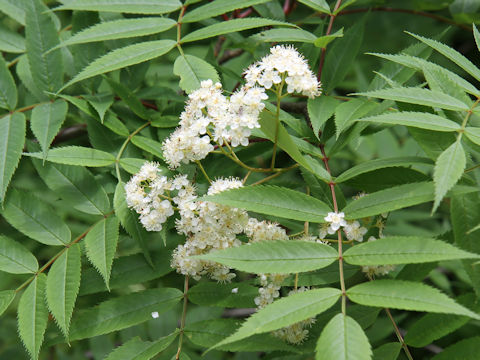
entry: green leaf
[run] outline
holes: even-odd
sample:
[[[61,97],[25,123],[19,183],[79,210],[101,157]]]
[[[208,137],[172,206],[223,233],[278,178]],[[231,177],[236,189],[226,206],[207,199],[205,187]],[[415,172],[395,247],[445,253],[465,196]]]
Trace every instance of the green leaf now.
[[[219,81],[219,77],[217,72],[214,67],[207,62],[193,55],[179,55],[175,61],[173,70],[174,74],[180,77],[180,81],[179,85],[185,92],[189,93],[200,88],[201,81],[211,79],[214,83]]]
[[[178,330],[171,334],[154,341],[142,341],[139,337],[135,337],[126,342],[111,352],[104,360],[149,360],[156,355],[167,348],[176,338],[179,332]]]
[[[396,360],[402,348],[402,346],[400,343],[396,342],[397,343],[388,343],[384,344],[377,348],[373,350],[373,360]]]
[[[316,41],[317,37],[313,34],[307,31],[300,29],[270,29],[257,34],[251,37],[255,40],[263,42],[293,42],[312,43]]]
[[[34,273],[38,270],[38,263],[34,255],[26,248],[21,244],[5,236],[0,235],[0,271],[17,274]]]
[[[1,26],[0,27],[0,51],[11,53],[25,53],[25,39],[19,34]]]
[[[53,210],[34,195],[25,191],[12,190],[7,197],[5,204],[5,208],[2,214],[11,225],[29,237],[44,244],[51,245],[64,245],[69,243],[71,239],[71,233],[69,228],[57,214]]]
[[[353,99],[343,103],[336,107],[335,112],[336,135],[337,139],[343,131],[349,128],[353,124],[355,120],[362,117],[366,115],[376,107],[379,105],[376,102],[366,101],[363,99]]]
[[[215,345],[214,348],[218,348],[222,346],[248,337],[252,335],[271,331],[279,329],[309,318],[314,316],[328,309],[336,303],[341,294],[340,290],[332,288],[324,288],[322,289],[316,289],[294,294],[280,299],[260,310],[247,319],[242,325],[237,332]]]
[[[461,141],[457,140],[444,151],[437,159],[435,165],[433,176],[435,187],[435,199],[432,212],[435,212],[441,201],[447,192],[449,190],[456,184],[463,174],[466,164],[466,156]]]
[[[4,13],[22,25],[25,25],[25,11],[26,3],[20,2],[13,0],[0,0],[0,11]]]
[[[113,104],[114,100],[113,94],[107,92],[105,93],[100,93],[92,95],[84,95],[83,98],[87,100],[90,105],[95,109],[102,124],[103,124],[116,133],[118,133],[119,128],[110,126],[103,120],[107,111],[111,106]],[[112,119],[115,117],[110,115],[108,118]],[[121,128],[121,131],[124,136],[125,134]],[[85,107],[89,107],[86,104]],[[127,137],[128,135],[128,129],[127,131]]]
[[[23,113],[13,113],[0,118],[0,158],[3,159],[0,163],[0,205],[3,204],[8,185],[17,167],[21,157],[26,135],[26,120]]]
[[[460,305],[450,298],[435,288],[426,285],[422,283],[396,280],[376,280],[353,286],[346,292],[349,299],[361,305],[382,307],[416,311],[422,311],[436,313],[447,313],[467,316],[477,320],[480,319],[479,315]]]
[[[363,40],[365,24],[365,16],[362,20],[358,21],[346,31],[344,37],[337,39],[329,49],[325,58],[325,64],[322,73],[322,83],[325,84],[325,93],[330,94],[334,88],[338,86],[340,82],[344,79],[355,60]]]
[[[323,330],[317,343],[315,360],[370,360],[372,357],[372,352],[370,344],[366,335],[358,323],[352,318],[341,313],[339,313],[329,321]]]
[[[216,0],[201,6],[191,11],[188,11],[186,15],[182,18],[182,23],[186,23],[195,22],[213,17],[239,9],[249,7],[253,5],[261,4],[269,1],[267,0],[242,0],[242,2],[238,2],[227,0]]]
[[[430,159],[421,157],[416,157],[413,156],[409,157],[396,157],[381,159],[376,159],[367,161],[360,164],[352,167],[347,170],[340,175],[335,179],[335,183],[340,183],[356,177],[360,175],[380,169],[386,168],[397,167],[409,167],[413,165],[424,165],[426,164],[431,165],[432,163]]]
[[[39,89],[34,82],[33,78],[28,61],[27,55],[23,55],[18,62],[16,68],[16,72],[19,78],[23,84],[28,90],[36,99],[40,101],[44,101],[48,100],[48,96]]]
[[[145,18],[133,19],[121,19],[99,23],[85,29],[76,33],[61,44],[56,47],[56,48],[78,44],[119,39],[149,35],[159,33],[167,30],[176,25],[175,21],[171,19],[158,17]]]
[[[472,76],[477,80],[480,81],[480,70],[469,60],[464,56],[457,51],[450,47],[442,43],[435,40],[426,38],[422,36],[407,32],[410,35],[434,49],[446,57]]]
[[[163,159],[163,155],[161,150],[162,148],[162,144],[157,141],[154,140],[143,136],[137,135],[131,138],[131,142],[136,146],[143,150],[144,150],[151,154],[160,159]]]
[[[145,163],[145,159],[129,158],[121,158],[119,161],[120,166],[131,175],[138,173],[140,169],[143,165]]]
[[[159,40],[157,41],[149,41],[138,43],[121,48],[116,49],[99,58],[98,58],[88,65],[70,81],[59,90],[60,92],[67,87],[73,84],[86,79],[115,70],[147,61],[160,56],[168,52],[175,46],[176,42],[172,40]]]
[[[338,252],[327,244],[302,241],[291,241],[275,240],[273,241],[263,241],[237,247],[214,251],[204,255],[196,256],[197,258],[214,261],[238,270],[259,274],[270,273],[278,273],[283,274],[310,271],[328,266],[338,258]]]
[[[60,164],[47,163],[43,166],[40,160],[33,160],[36,170],[47,186],[64,200],[70,203],[75,209],[90,214],[105,215],[110,209],[110,203],[107,195],[104,189],[87,169],[83,167],[62,165]]]
[[[161,288],[157,289],[150,289],[143,291],[121,296],[104,302],[99,305],[75,314],[72,323],[70,331],[70,340],[72,341],[96,336],[127,328],[146,321],[152,318],[151,313],[155,311],[160,314],[169,310],[179,302],[183,297],[183,293],[177,289],[171,288]]]
[[[258,288],[244,282],[240,283],[232,283],[222,284],[211,282],[201,282],[189,289],[188,293],[189,301],[202,306],[212,306],[234,308],[248,308],[255,307],[254,299],[258,294]],[[236,288],[236,293],[231,291]]]
[[[400,125],[444,132],[457,131],[461,128],[459,124],[440,116],[428,113],[416,112],[397,112],[393,113],[387,113],[369,117],[358,119],[358,121],[366,122],[390,124],[395,125]]]
[[[52,162],[61,164],[81,166],[99,167],[111,165],[116,161],[114,156],[109,153],[96,149],[78,146],[67,146],[63,147],[55,148],[49,150],[46,160]],[[29,156],[34,158],[43,159],[43,154],[39,151],[34,153],[25,153],[26,156]]]
[[[16,295],[16,294],[15,290],[3,290],[5,291],[0,291],[0,316],[4,313],[10,304],[14,299]]]
[[[52,18],[53,14],[50,14],[49,8],[40,0],[31,0],[26,9],[26,24],[25,28],[27,56],[31,71],[33,81],[40,91],[54,93],[63,85],[63,62],[61,52],[58,50],[47,53],[45,52],[59,44],[59,37]]]
[[[443,241],[427,238],[411,236],[407,237],[391,236],[353,246],[344,253],[344,258],[346,262],[354,265],[373,265],[396,264],[418,263],[457,259],[480,258],[480,255],[464,251],[449,244]]]
[[[372,216],[391,211],[427,202],[434,201],[434,186],[432,182],[420,182],[396,186],[391,188],[375,192],[367,195],[351,202],[343,209],[347,219],[355,219]],[[472,189],[465,187],[453,188],[454,193],[469,193]]]
[[[145,282],[162,277],[164,275],[169,273],[173,270],[170,266],[171,252],[163,250],[155,252],[153,257],[154,261],[153,265],[149,265],[141,254],[117,257],[112,267],[109,284],[109,289],[111,290],[125,287],[126,286]],[[83,271],[83,275],[81,280],[79,296],[108,291],[103,278],[94,268],[89,268]]]
[[[311,171],[309,163],[308,163],[300,152],[297,146],[290,135],[285,129],[282,124],[278,124],[278,130],[277,145],[283,150],[289,154],[297,163]],[[274,115],[264,110],[260,115],[259,122],[261,126],[261,132],[263,132],[267,138],[273,142],[275,141],[275,135],[277,132],[277,121]]]
[[[63,100],[57,100],[57,101],[43,104],[34,108],[31,115],[30,124],[32,131],[42,147],[43,159],[45,159],[49,148],[55,136],[58,132],[66,118],[68,108],[68,104]]]
[[[25,347],[33,360],[37,360],[39,355],[40,348],[44,338],[44,334],[47,326],[48,318],[48,312],[44,298],[46,279],[45,274],[40,274],[33,279],[33,280],[21,296],[18,307],[18,331],[21,339]]]
[[[343,26],[341,29],[332,34],[318,37],[314,42],[314,46],[321,48],[326,48],[329,43],[330,43],[337,38],[339,38],[343,37]]]
[[[150,118],[150,117],[142,103],[134,93],[127,86],[113,80],[113,79],[106,77],[108,83],[114,92],[116,94],[122,99],[131,111],[141,118],[146,120]]]
[[[119,220],[114,216],[110,216],[96,223],[93,228],[88,233],[85,238],[85,243],[86,253],[89,260],[102,276],[104,278],[107,288],[109,288],[109,280],[114,256],[116,251],[119,233]]]
[[[476,336],[470,338],[464,339],[446,348],[440,353],[431,358],[433,360],[476,360],[480,351],[480,336]]]
[[[330,8],[326,0],[299,0],[299,2],[306,5],[315,10],[326,14],[330,14]]]
[[[310,156],[306,155],[304,158],[306,159],[310,166],[310,169],[305,169],[309,171],[310,171],[319,179],[328,184],[332,181],[332,178],[330,174],[320,163],[319,160],[314,159]]]
[[[119,182],[116,187],[114,197],[114,205],[115,213],[121,223],[122,227],[126,230],[139,245],[148,263],[153,266],[153,264],[146,244],[148,234],[139,221],[138,216],[133,210],[129,209],[126,203],[126,196],[123,182]]]
[[[180,1],[176,0],[116,0],[113,2],[110,0],[78,0],[72,1],[66,0],[62,0],[63,5],[62,5],[54,10],[72,10],[95,11],[116,12],[140,14],[160,14],[169,13],[179,9],[181,5]]]
[[[2,56],[0,56],[0,108],[6,109],[11,111],[14,110],[17,103],[17,91],[15,83],[13,77],[8,69],[7,65]]]
[[[226,34],[260,27],[271,26],[296,26],[286,22],[260,18],[244,18],[242,19],[235,19],[218,23],[204,27],[198,30],[191,32],[181,39],[181,43],[191,42]]]
[[[324,124],[334,113],[336,108],[341,102],[333,97],[327,96],[322,96],[312,99],[308,99],[307,106],[308,112],[315,136],[320,140],[319,132]]]
[[[478,145],[480,145],[480,128],[468,127],[466,127],[465,130],[465,134],[467,138],[473,142]]]
[[[46,300],[49,308],[63,334],[68,338],[70,322],[77,296],[79,291],[81,274],[81,252],[78,244],[74,244],[65,251],[53,264],[49,271],[46,286]]]
[[[214,195],[204,196],[201,200],[209,201],[247,210],[263,214],[271,215],[295,220],[321,223],[325,222],[324,218],[330,210],[326,204],[317,199],[297,191],[282,187],[267,185],[259,185],[229,190]]]
[[[480,52],[480,33],[475,25],[476,24],[472,24],[473,31],[476,45],[479,52]]]
[[[421,105],[437,108],[458,111],[468,111],[470,107],[461,101],[449,95],[440,92],[422,88],[412,87],[394,87],[396,88],[385,89],[366,92],[356,93],[353,95],[358,95],[395,101]]]

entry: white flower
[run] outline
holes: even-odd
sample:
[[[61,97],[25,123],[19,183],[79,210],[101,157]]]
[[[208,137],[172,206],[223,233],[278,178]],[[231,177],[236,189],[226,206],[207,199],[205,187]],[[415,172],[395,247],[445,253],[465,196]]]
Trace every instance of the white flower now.
[[[361,242],[363,241],[363,236],[369,231],[365,228],[360,226],[360,223],[357,221],[353,221],[348,223],[344,227],[344,231],[346,235],[348,240],[355,240]]]
[[[156,319],[157,318],[159,317],[159,313],[157,312],[152,312],[151,314],[152,318]]]
[[[327,231],[330,234],[332,234],[342,227],[346,226],[347,224],[344,218],[345,214],[342,212],[339,213],[335,212],[329,212],[325,218],[323,219],[326,221],[330,223],[329,227]]]
[[[239,289],[237,288],[233,288],[231,291],[231,293],[236,294],[237,294]]]

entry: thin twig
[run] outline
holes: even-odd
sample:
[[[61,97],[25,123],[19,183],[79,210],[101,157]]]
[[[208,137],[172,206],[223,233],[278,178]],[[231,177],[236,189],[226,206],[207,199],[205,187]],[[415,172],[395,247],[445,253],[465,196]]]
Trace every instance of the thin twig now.
[[[336,17],[337,16],[333,14],[338,10],[342,2],[342,0],[337,0],[333,12],[330,16],[330,20],[325,35],[326,36],[330,35],[332,29],[333,23]],[[320,82],[322,73],[326,52],[326,47],[325,47],[323,48],[322,48],[320,61],[317,76],[317,78]]]

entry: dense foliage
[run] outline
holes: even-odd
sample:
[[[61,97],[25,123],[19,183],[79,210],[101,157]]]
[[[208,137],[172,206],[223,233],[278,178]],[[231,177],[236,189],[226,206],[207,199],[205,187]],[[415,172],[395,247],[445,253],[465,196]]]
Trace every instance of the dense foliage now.
[[[0,359],[178,359],[391,360],[398,359],[475,360],[480,352],[480,198],[479,194],[480,156],[480,67],[479,1],[472,0],[210,0],[58,0],[0,0]]]

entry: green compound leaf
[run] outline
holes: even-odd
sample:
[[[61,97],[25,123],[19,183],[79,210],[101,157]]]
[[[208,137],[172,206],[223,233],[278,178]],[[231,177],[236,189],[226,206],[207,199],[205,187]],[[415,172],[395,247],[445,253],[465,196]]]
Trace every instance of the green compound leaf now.
[[[59,216],[48,206],[35,196],[30,193],[23,191],[12,190],[7,197],[5,204],[5,208],[2,214],[11,225],[29,237],[44,244],[51,245],[64,245],[69,243],[71,239],[71,231]]]
[[[434,201],[434,185],[431,181],[401,185],[372,193],[353,201],[346,206],[342,211],[344,211],[347,219],[355,219],[372,216],[427,202]],[[461,186],[458,186],[451,191],[455,194],[468,193],[473,192],[473,188]]]
[[[475,144],[480,145],[480,128],[468,127],[466,127],[465,130],[465,136],[470,140],[475,143]]]
[[[68,107],[68,103],[63,100],[58,100],[53,103],[49,102],[41,105],[34,108],[30,120],[30,124],[32,131],[42,147],[43,159],[45,159],[47,155],[48,149],[54,138],[60,129],[66,118]]]
[[[213,202],[263,214],[281,217],[295,220],[321,223],[325,222],[324,218],[330,210],[326,204],[317,199],[300,192],[287,188],[269,185],[259,185],[229,190],[214,195],[204,196],[200,200]]]
[[[316,360],[370,360],[372,356],[372,352],[370,344],[367,337],[359,324],[352,318],[341,313],[339,313],[329,321],[323,330],[316,346]]]
[[[335,99],[334,97],[325,96],[321,96],[313,99],[308,99],[307,104],[307,108],[308,112],[315,136],[320,140],[319,132],[325,123],[334,113],[336,108],[341,104],[340,100]]]
[[[131,138],[131,142],[136,146],[143,150],[144,150],[151,154],[160,159],[163,159],[162,146],[162,144],[157,141],[144,136],[136,135],[135,136]]]
[[[177,0],[99,0],[77,0],[73,1],[67,0],[62,0],[63,5],[62,5],[54,10],[72,10],[95,11],[116,12],[140,14],[160,14],[169,13],[179,9],[181,6],[181,2]]]
[[[78,244],[74,244],[65,251],[53,264],[49,271],[46,286],[46,300],[51,313],[54,317],[58,326],[68,340],[70,322],[77,296],[79,291],[81,275],[81,252]]]
[[[207,62],[193,55],[180,55],[175,61],[173,70],[174,74],[180,77],[179,85],[185,92],[190,93],[195,90],[200,88],[201,84],[201,81],[211,79],[214,83],[219,81],[219,77],[217,72],[214,67]]]
[[[177,331],[167,336],[161,338],[155,341],[142,341],[139,337],[135,337],[118,347],[107,356],[104,360],[149,360],[156,355],[167,348],[176,338],[179,332]]]
[[[215,261],[233,268],[243,271],[260,274],[269,273],[279,273],[283,274],[309,271],[322,268],[327,266],[334,262],[338,257],[337,251],[331,247],[325,244],[301,241],[290,241],[276,240],[274,241],[265,241],[257,242],[237,247],[212,252],[205,255],[197,256],[197,258]]]
[[[435,199],[432,212],[435,212],[446,193],[456,184],[463,174],[466,164],[466,156],[461,141],[457,140],[444,151],[440,155],[437,159],[435,165],[433,177],[435,186]]]
[[[117,246],[119,234],[119,222],[116,216],[110,216],[98,222],[88,233],[85,238],[86,253],[89,260],[102,276],[104,278],[107,288],[109,288],[109,282],[112,265]]]
[[[16,294],[15,290],[3,290],[5,291],[0,291],[0,316],[3,314],[14,299],[16,295]]]
[[[480,336],[477,336],[466,339],[464,339],[446,348],[439,354],[433,357],[432,356],[432,360],[476,360],[480,351]]]
[[[127,328],[146,321],[152,318],[151,312],[163,313],[169,310],[183,298],[183,293],[177,289],[171,288],[162,288],[158,289],[151,289],[126,295],[106,301],[94,307],[75,314],[70,331],[70,340],[72,341],[96,336]]]
[[[0,271],[17,274],[34,273],[38,270],[38,262],[34,255],[26,248],[21,244],[5,236],[0,235]]]
[[[7,188],[20,160],[22,154],[22,150],[25,142],[26,128],[26,120],[23,113],[13,113],[0,118],[0,158],[4,160],[0,162],[0,205],[3,204]]]
[[[52,93],[58,90],[63,84],[63,63],[61,51],[57,50],[49,53],[46,52],[59,44],[59,37],[52,17],[55,14],[50,14],[49,8],[40,0],[31,0],[26,8],[26,14],[25,18],[26,22],[25,30],[27,55],[33,81],[40,92],[48,92]]]
[[[469,111],[469,106],[461,101],[449,95],[440,92],[422,88],[410,87],[394,87],[396,88],[385,89],[359,93],[355,93],[354,95],[358,95],[382,99],[409,103],[433,107],[437,107],[443,109],[458,111]]]
[[[263,42],[291,42],[312,43],[317,40],[317,36],[307,31],[300,29],[270,29],[257,34],[253,36],[252,35],[252,39]]]
[[[357,119],[362,117],[366,115],[378,106],[378,104],[374,102],[368,101],[364,99],[353,99],[343,103],[336,107],[335,112],[335,117],[336,135],[337,139],[343,131],[344,131],[354,124]]]
[[[268,0],[243,0],[239,2],[228,0],[215,0],[188,12],[182,19],[182,23],[187,23],[194,22],[206,19],[227,13],[235,10],[252,6],[268,2]]]
[[[474,319],[480,319],[479,315],[460,305],[446,295],[434,288],[421,283],[407,281],[393,280],[374,280],[374,281],[363,283],[355,286],[346,291],[349,299],[361,305],[382,307],[399,309],[417,311],[421,311],[437,313],[447,313],[467,316]]]
[[[405,167],[409,168],[413,165],[432,165],[432,161],[428,158],[408,156],[409,157],[396,157],[370,160],[357,165],[350,168],[344,172],[335,179],[335,183],[340,183],[356,177],[360,175],[380,169],[396,167]]]
[[[152,266],[153,266],[152,260],[146,243],[148,235],[147,231],[143,227],[138,219],[138,215],[132,210],[128,208],[126,201],[126,196],[123,182],[119,182],[116,187],[114,197],[114,207],[115,213],[119,220],[122,226],[127,232],[139,245],[147,262]]]
[[[407,32],[410,35],[434,49],[446,57],[472,76],[477,80],[480,81],[480,69],[474,65],[471,61],[457,51],[450,47],[442,43],[435,40],[426,38],[422,36]]]
[[[17,102],[17,91],[15,83],[13,77],[8,69],[7,65],[2,56],[0,56],[0,108],[6,109],[11,111],[15,109]],[[1,28],[0,30],[0,37],[1,35]],[[1,46],[1,39],[0,41],[0,48]]]
[[[74,208],[78,210],[89,214],[104,215],[110,210],[110,203],[107,195],[103,187],[99,184],[91,173],[84,167],[47,163],[43,166],[41,160],[33,160],[34,165],[39,175],[50,189],[59,195],[62,199],[71,203]]]
[[[346,262],[354,265],[373,265],[396,264],[418,263],[457,259],[480,258],[480,255],[472,253],[462,250],[443,241],[427,238],[410,236],[406,237],[392,236],[383,238],[377,240],[353,246],[344,253],[344,258]]]
[[[77,44],[83,44],[92,42],[112,40],[149,35],[159,33],[167,30],[176,25],[175,21],[171,19],[158,17],[150,17],[152,18],[130,19],[122,19],[104,22],[92,26],[76,33],[51,51],[57,48]]]
[[[315,10],[326,14],[330,14],[331,13],[330,8],[326,0],[299,0],[299,2],[306,5],[311,8]]]
[[[425,129],[429,130],[446,132],[457,131],[461,128],[460,125],[450,120],[444,118],[440,116],[428,113],[416,112],[399,112],[395,113],[389,113],[358,119],[357,121],[377,123],[397,125],[401,125]]]
[[[20,34],[11,31],[4,27],[0,26],[0,51],[11,53],[25,53],[25,40]],[[0,7],[1,9],[1,4]]]
[[[285,22],[260,18],[246,18],[244,19],[235,19],[210,25],[190,33],[181,39],[181,43],[191,42],[226,34],[260,27],[271,26],[290,26],[294,27],[295,25]]]
[[[314,316],[328,309],[336,303],[341,294],[340,290],[332,288],[324,288],[322,289],[316,289],[294,294],[280,299],[260,310],[247,319],[242,325],[237,332],[215,345],[213,348],[218,348],[222,346],[248,337],[252,335],[271,331],[279,329],[309,318]]]
[[[96,149],[78,146],[66,146],[49,150],[48,154],[45,159],[51,162],[68,165],[99,167],[107,166],[116,162],[115,157],[109,153]],[[25,153],[24,155],[39,159],[43,159],[43,154],[39,152],[33,153]]]
[[[73,84],[86,79],[115,70],[130,66],[156,58],[168,52],[175,46],[176,42],[172,40],[160,40],[156,41],[150,41],[138,43],[114,50],[95,60],[87,66],[63,87],[59,91],[59,92]]]
[[[291,158],[304,167],[311,171],[309,162],[305,159],[301,153],[297,144],[283,126],[282,124],[278,124],[278,134],[277,131],[277,121],[275,117],[271,112],[263,111],[260,115],[259,122],[261,126],[261,130],[260,134],[265,134],[260,136],[265,136],[274,143],[276,137],[277,139],[277,145],[283,150],[289,154]]]
[[[44,338],[44,334],[47,326],[48,318],[48,312],[44,297],[45,297],[46,274],[40,274],[33,279],[33,280],[21,296],[18,307],[18,331],[21,339],[25,347],[33,360],[37,360],[39,355],[40,348]]]

